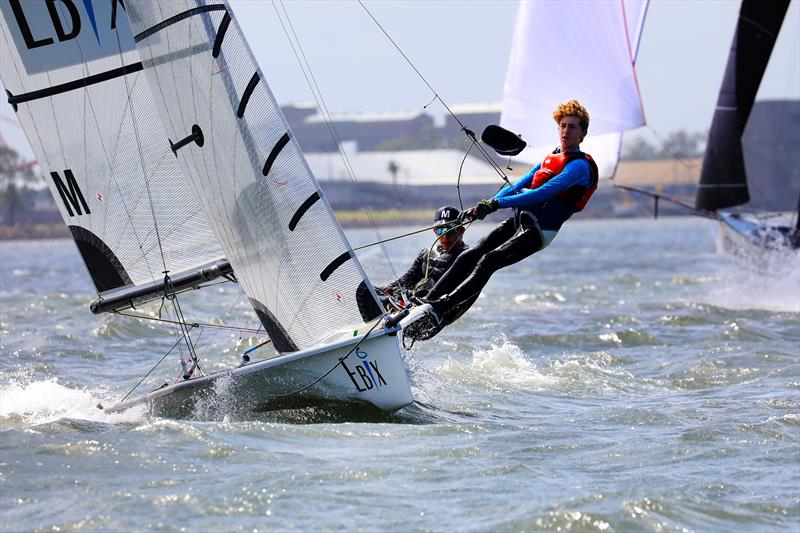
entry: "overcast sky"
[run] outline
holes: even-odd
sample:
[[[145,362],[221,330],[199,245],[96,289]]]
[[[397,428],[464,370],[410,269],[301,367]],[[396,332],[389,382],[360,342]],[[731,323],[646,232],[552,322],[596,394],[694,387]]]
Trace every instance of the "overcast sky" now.
[[[652,128],[664,134],[677,129],[702,130],[708,129],[724,70],[740,5],[739,0],[651,0],[639,53],[637,69],[647,120]],[[414,1],[364,0],[371,11],[448,104],[501,100],[517,7],[517,1]],[[430,92],[355,1],[293,1],[283,2],[330,110],[334,111],[418,110],[430,100]],[[271,4],[253,0],[232,0],[233,9],[280,103],[312,98]],[[800,96],[800,10],[793,0],[759,94],[759,99]],[[555,55],[553,61],[568,60]]]
[[[517,8],[517,1],[365,0],[367,6],[444,100],[450,105],[500,101]],[[703,131],[709,126],[739,10],[739,0],[651,0],[636,67],[648,125],[662,135],[680,129]],[[354,0],[290,0],[283,3],[329,109],[334,112],[420,111],[433,95]],[[268,81],[280,103],[314,100],[274,10],[282,5],[262,0],[229,0]],[[793,0],[757,98],[800,98],[800,10],[797,0]],[[3,136],[25,153],[30,153],[13,126],[0,121]],[[7,104],[2,104],[2,115],[14,116]],[[554,55],[553,61],[568,60]]]

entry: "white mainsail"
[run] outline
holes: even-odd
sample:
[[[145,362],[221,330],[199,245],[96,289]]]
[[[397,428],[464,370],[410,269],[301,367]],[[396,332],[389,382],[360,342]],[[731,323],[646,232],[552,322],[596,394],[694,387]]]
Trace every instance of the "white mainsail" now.
[[[0,0],[0,76],[62,215],[73,236],[100,298],[137,289],[141,298],[147,299],[146,288],[162,285],[166,270],[174,277],[225,261],[206,218],[168,145],[133,39],[122,1],[96,2],[21,2],[17,0]],[[149,297],[158,297],[164,292],[154,287]]]
[[[126,0],[127,12],[159,112],[180,163],[190,181],[237,276],[276,348],[282,352],[302,350],[332,339],[332,332],[352,337],[359,328],[380,314],[377,298],[319,186],[311,172],[247,44],[229,6],[224,1],[205,2],[189,0],[162,2]]]
[[[601,177],[611,177],[616,169],[621,145],[621,131],[644,125],[645,121],[635,70],[635,62],[647,8],[647,0],[622,0],[618,1],[580,0],[565,2],[534,0],[520,3],[507,73],[501,122],[503,127],[521,135],[532,148],[518,157],[523,160],[536,161],[553,148],[556,130],[552,118],[552,112],[558,104],[572,98],[579,100],[589,111],[591,119],[589,133],[581,148],[593,156],[598,165]]]

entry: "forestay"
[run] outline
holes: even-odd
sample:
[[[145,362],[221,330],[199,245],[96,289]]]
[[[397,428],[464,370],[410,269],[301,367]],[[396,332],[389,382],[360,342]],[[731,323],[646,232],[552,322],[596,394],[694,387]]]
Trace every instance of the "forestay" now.
[[[579,100],[589,111],[591,119],[589,133],[581,148],[592,154],[599,167],[601,177],[612,177],[617,167],[623,131],[643,125],[645,121],[635,70],[636,57],[647,8],[647,0],[602,1],[578,0],[570,2],[534,1],[520,3],[506,79],[501,123],[505,128],[522,135],[532,149],[524,158],[537,161],[556,144],[556,131],[551,114],[558,104],[573,98]]]
[[[75,240],[100,298],[124,292],[138,291],[142,299],[163,295],[164,270],[177,278],[213,264],[225,263],[222,253],[205,216],[169,147],[123,10],[123,2],[21,2],[17,0],[0,0],[0,75],[14,109],[32,147],[60,211]]]
[[[181,166],[187,174],[239,280],[276,348],[282,352],[302,350],[342,335],[352,337],[365,322],[378,316],[377,298],[301,152],[226,2],[215,2],[130,0],[125,2],[159,112]]]

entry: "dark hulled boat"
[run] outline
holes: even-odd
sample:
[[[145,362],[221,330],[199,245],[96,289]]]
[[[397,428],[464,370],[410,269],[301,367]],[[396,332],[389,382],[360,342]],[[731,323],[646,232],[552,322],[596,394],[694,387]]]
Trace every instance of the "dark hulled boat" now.
[[[707,144],[695,205],[698,210],[715,213],[721,225],[721,246],[724,251],[746,259],[755,266],[763,269],[765,256],[780,254],[795,254],[800,248],[800,157],[800,101],[763,102],[755,103],[755,98],[788,7],[790,0],[777,0],[767,3],[743,0]]]

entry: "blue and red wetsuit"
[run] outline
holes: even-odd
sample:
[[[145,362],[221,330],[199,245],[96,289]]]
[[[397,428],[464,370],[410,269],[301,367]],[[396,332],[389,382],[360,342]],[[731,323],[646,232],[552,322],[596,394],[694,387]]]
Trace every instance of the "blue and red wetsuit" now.
[[[552,153],[535,166],[512,186],[507,185],[493,197],[501,208],[512,208],[534,216],[540,230],[558,231],[563,223],[576,212],[581,211],[596,188],[598,172],[595,164],[590,156],[577,149],[566,153]]]

